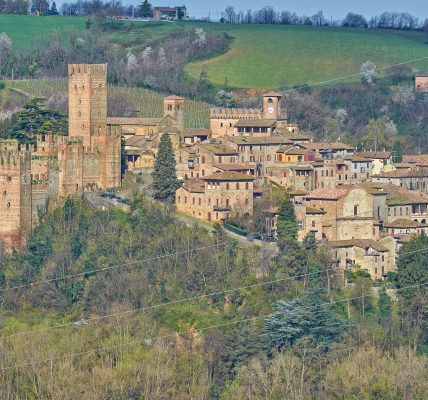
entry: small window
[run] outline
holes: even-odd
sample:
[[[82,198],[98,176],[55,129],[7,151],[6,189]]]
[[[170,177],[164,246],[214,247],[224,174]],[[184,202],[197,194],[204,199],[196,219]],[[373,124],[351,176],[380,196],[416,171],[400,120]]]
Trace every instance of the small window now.
[[[358,213],[359,209],[358,211],[359,206],[358,205],[354,205],[354,216],[357,216],[358,214]]]
[[[11,205],[11,203],[9,202],[7,202],[7,208],[10,209]]]

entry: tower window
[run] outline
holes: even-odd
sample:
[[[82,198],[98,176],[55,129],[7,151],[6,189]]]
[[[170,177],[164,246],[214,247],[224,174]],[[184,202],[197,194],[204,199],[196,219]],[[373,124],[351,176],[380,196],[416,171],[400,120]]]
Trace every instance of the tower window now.
[[[172,111],[173,107],[172,108],[172,104],[168,104],[167,109],[169,110],[167,111]]]
[[[272,98],[269,98],[268,101],[268,103],[273,103],[273,102]]]

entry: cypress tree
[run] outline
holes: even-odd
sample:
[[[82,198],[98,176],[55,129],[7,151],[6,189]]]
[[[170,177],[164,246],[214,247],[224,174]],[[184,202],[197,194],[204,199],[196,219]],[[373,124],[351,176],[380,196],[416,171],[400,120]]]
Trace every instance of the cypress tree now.
[[[165,133],[161,136],[157,157],[155,163],[154,170],[152,174],[153,181],[152,185],[153,195],[155,199],[166,202],[173,202],[175,199],[175,191],[180,187],[176,174],[176,163],[171,141],[169,134]]]
[[[54,1],[51,6],[50,13],[50,15],[57,15],[59,14],[57,9],[56,2]]]
[[[297,226],[297,222],[295,214],[293,204],[288,196],[281,201],[277,222],[277,238],[279,243],[284,243],[296,241],[298,232]]]

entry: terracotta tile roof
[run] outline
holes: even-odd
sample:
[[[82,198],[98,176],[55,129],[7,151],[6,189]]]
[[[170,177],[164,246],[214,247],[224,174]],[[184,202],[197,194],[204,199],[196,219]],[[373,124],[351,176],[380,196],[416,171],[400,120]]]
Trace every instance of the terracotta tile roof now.
[[[236,122],[234,126],[237,127],[265,127],[269,128],[274,126],[276,125],[276,121],[275,120],[261,119],[242,119],[237,122]]]
[[[107,120],[107,124],[110,125],[139,125],[152,126],[156,126],[161,122],[162,118],[141,118],[121,117],[108,117]]]
[[[136,147],[141,147],[147,143],[148,141],[146,137],[144,136],[138,136],[138,135],[126,139],[125,142],[125,146]]]
[[[392,153],[388,151],[378,152],[380,151],[374,152],[376,151],[365,151],[361,152],[358,152],[357,155],[363,157],[363,158],[382,159],[382,160],[390,158]]]
[[[264,94],[263,97],[282,97],[282,94],[274,91],[269,91],[269,92]]]
[[[409,219],[405,219],[401,218],[402,219],[397,219],[393,221],[386,224],[385,225],[386,228],[421,228],[423,227],[428,228],[428,224],[419,223]]]
[[[269,136],[265,137],[243,136],[233,136],[225,138],[226,140],[235,144],[240,145],[282,145],[287,144],[292,145],[292,142],[285,136]]]
[[[212,132],[211,129],[193,128],[185,128],[183,132],[183,137],[205,136],[206,136],[210,137]]]
[[[193,180],[189,180],[185,181],[182,187],[186,190],[193,193],[204,193],[205,191],[205,183],[203,180],[197,179],[191,179]]]
[[[394,167],[397,169],[402,169],[404,168],[409,169],[414,168],[414,164],[408,163],[394,163]]]
[[[405,163],[413,163],[424,162],[428,162],[428,154],[423,154],[425,155],[403,155],[402,160]]]
[[[350,155],[352,156],[347,156],[343,159],[347,160],[351,160],[353,162],[359,162],[370,163],[373,161],[370,159],[366,158],[356,155]]]
[[[380,174],[375,176],[377,178],[401,178],[422,177],[428,177],[428,169],[426,168],[414,168],[410,170],[403,169],[399,169],[394,171],[386,172]]]
[[[235,150],[223,144],[202,143],[196,145],[216,155],[239,155],[238,151]]]
[[[388,252],[389,250],[385,247],[379,243],[373,240],[369,239],[353,239],[349,240],[333,241],[329,242],[329,245],[335,248],[346,247],[356,247],[361,248],[366,250],[370,248],[372,248],[377,251],[380,252]]]
[[[337,150],[355,150],[355,148],[353,147],[340,142],[329,143],[323,142],[312,142],[314,143],[310,143],[302,144],[303,147],[313,150],[330,150],[328,149]]]
[[[283,147],[279,149],[278,149],[277,153],[281,153],[289,155],[305,155],[309,153],[310,153],[310,151],[306,149],[303,149],[299,147],[290,146],[288,147]]]
[[[346,188],[342,187],[333,189],[329,188],[323,188],[317,189],[309,193],[307,196],[308,199],[325,199],[336,200],[345,196],[348,194],[352,187],[350,186]]]
[[[227,164],[224,163],[220,164],[214,164],[214,168],[215,167],[224,171],[236,171],[249,170],[249,166],[244,164]]]
[[[389,183],[381,182],[365,182],[359,185],[368,189],[369,190],[371,189],[379,192],[383,192],[387,194],[387,199],[386,201],[388,205],[419,204],[424,204],[428,203],[428,196],[424,193],[420,191],[414,190],[408,190],[388,182]]]
[[[203,178],[206,182],[207,180],[211,181],[215,180],[216,181],[254,181],[255,178],[252,176],[236,172],[218,172]]]

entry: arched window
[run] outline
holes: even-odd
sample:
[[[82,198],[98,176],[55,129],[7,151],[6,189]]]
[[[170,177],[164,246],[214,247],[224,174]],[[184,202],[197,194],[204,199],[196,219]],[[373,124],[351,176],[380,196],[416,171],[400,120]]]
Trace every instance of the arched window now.
[[[359,207],[358,205],[354,205],[354,216],[357,216],[358,215]]]
[[[236,189],[239,190],[239,182],[237,182],[236,185]]]
[[[229,190],[230,186],[229,182],[227,182],[226,185],[226,190]]]
[[[271,103],[269,104],[273,103],[273,99],[271,98],[269,98],[268,101],[268,103]]]

